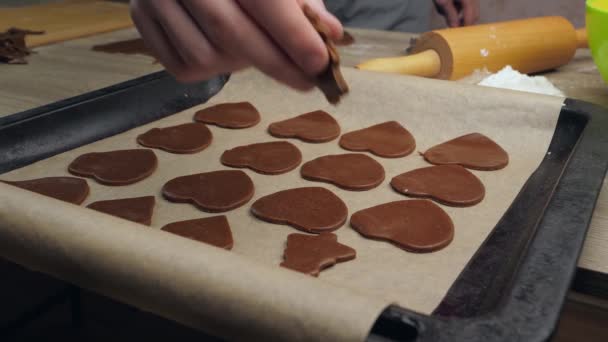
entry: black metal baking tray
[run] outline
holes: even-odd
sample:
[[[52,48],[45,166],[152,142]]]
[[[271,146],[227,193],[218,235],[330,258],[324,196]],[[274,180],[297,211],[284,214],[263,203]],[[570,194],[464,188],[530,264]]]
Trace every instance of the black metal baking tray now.
[[[165,73],[161,71],[129,81],[27,111],[0,118],[0,174],[65,151],[114,135],[176,113],[183,110],[205,102],[222,89],[228,78],[226,74],[201,83],[187,85],[178,83]]]
[[[547,154],[539,167],[528,180],[510,207],[462,272],[431,316],[423,315],[395,306],[387,308],[377,321],[369,337],[370,341],[544,341],[550,339],[555,329],[561,309],[577,269],[577,263],[608,165],[608,110],[591,104],[566,98]]]
[[[547,154],[539,167],[529,179],[505,214],[457,279],[432,315],[423,315],[393,305],[381,313],[368,338],[373,341],[545,341],[551,337],[577,267],[577,261],[608,164],[608,112],[594,105],[567,99],[564,104]],[[228,80],[226,75],[202,83],[188,85],[178,84],[163,71],[124,83],[53,104],[0,119],[0,173],[9,171],[62,152],[127,130],[204,102],[217,93]]]

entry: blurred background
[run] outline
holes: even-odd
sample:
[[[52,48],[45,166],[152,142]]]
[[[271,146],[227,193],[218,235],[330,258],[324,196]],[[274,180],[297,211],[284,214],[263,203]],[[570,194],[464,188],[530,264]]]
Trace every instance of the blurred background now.
[[[552,15],[557,15],[566,17],[577,27],[583,27],[585,23],[585,0],[537,0],[533,1],[527,0],[480,0],[481,14],[480,22],[483,23],[522,18]],[[433,13],[432,20],[432,28],[438,28],[445,27],[445,20],[436,13]]]
[[[552,15],[560,15],[570,19],[573,24],[577,27],[581,27],[584,25],[585,9],[585,0],[533,0],[534,6],[530,6],[531,0],[480,0],[481,6],[481,22],[491,22],[519,18]],[[54,0],[0,0],[0,5],[13,6],[22,6],[35,4],[52,2]],[[432,21],[432,28],[438,28],[445,27],[445,23],[442,17],[433,12]],[[422,0],[426,2],[432,0]]]

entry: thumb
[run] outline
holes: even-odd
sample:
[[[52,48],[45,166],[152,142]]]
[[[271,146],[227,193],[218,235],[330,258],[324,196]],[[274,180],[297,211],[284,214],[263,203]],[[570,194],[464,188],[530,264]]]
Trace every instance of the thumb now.
[[[322,0],[298,0],[298,3],[302,6],[307,5],[316,12],[319,17],[321,21],[329,30],[330,38],[333,40],[338,40],[342,38],[343,32],[343,27],[339,20],[328,11],[327,10]]]

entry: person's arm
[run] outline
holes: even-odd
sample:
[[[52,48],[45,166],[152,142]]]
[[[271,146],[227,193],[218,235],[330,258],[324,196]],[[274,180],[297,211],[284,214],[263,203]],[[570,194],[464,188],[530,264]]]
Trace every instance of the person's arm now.
[[[473,25],[479,20],[480,10],[480,5],[479,0],[434,0],[437,8],[438,12],[444,16],[449,27],[455,27]]]
[[[316,10],[324,24],[330,28],[333,38],[338,39],[342,36],[342,27],[339,21],[326,10],[322,0],[131,0],[131,15],[145,42],[168,71],[181,81],[188,82],[203,80],[218,74],[239,70],[251,65],[279,81],[298,89],[305,90],[313,87],[313,78],[325,68],[329,62],[326,48],[319,35],[310,24],[300,8],[305,4]]]

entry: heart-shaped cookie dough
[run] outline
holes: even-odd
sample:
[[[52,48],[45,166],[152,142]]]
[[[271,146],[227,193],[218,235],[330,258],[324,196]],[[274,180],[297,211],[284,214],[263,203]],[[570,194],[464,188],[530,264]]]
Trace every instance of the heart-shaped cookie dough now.
[[[289,225],[300,230],[311,233],[318,233],[335,230],[341,227],[346,220],[348,213],[347,207],[342,200],[330,191],[321,187],[304,187],[280,191],[263,197],[254,202],[251,208],[252,213],[258,218],[272,223]]]
[[[191,203],[204,211],[211,212],[223,212],[231,210],[241,206],[248,202],[252,197],[254,193],[254,185],[250,177],[242,171],[238,170],[222,170],[178,177],[166,182],[162,190],[164,197],[170,201]]]
[[[413,152],[416,146],[414,138],[411,133],[396,121],[389,121],[344,134],[340,139],[339,143],[342,148],[353,151],[367,151],[381,157],[390,158],[395,158],[407,156]]]
[[[142,180],[148,177],[155,171],[158,162],[156,156],[152,150],[146,149],[132,149],[128,150],[120,150],[105,152],[88,153],[78,157],[69,165],[68,169],[70,173],[80,176],[93,178],[100,183],[107,185],[128,185]]]
[[[446,205],[460,207],[472,206],[482,201],[485,195],[485,188],[482,182],[472,173],[466,169],[458,165],[441,165],[417,169],[398,175],[392,179],[391,185],[396,191],[408,196],[417,197],[429,198]]]
[[[301,169],[301,174],[303,178],[314,181],[321,181],[331,183],[341,188],[356,191],[368,190],[376,187],[381,184],[385,177],[385,173],[382,165],[367,155],[354,153],[349,154],[329,155],[320,157],[305,163]]]
[[[154,128],[137,137],[138,143],[144,146],[152,148],[158,148],[171,153],[183,154],[200,152],[209,146],[212,140],[212,134],[205,124],[201,123],[188,123],[184,124],[162,128]]]
[[[509,162],[509,157],[506,151],[496,143],[485,135],[478,133],[474,133],[465,135],[435,146],[431,148],[422,154],[425,159],[432,164],[438,165],[457,164],[467,168],[488,171],[501,169],[507,166]]]
[[[317,143],[327,142],[336,139],[340,134],[340,127],[337,121],[331,115],[323,111],[319,110],[300,115],[290,119],[273,123],[269,126],[268,130],[271,135],[281,138],[296,138],[306,142]]]
[[[285,141],[276,141],[272,142],[260,143],[237,147],[226,151],[222,154],[221,159],[222,164],[232,167],[246,167],[261,174],[280,174],[288,172],[297,167],[302,162],[302,155],[299,149],[294,145]]]
[[[238,129],[246,128],[254,126],[260,122],[261,118],[260,114],[256,108],[249,102],[240,102],[238,103],[225,103],[212,106],[198,111],[194,116],[194,120],[200,122],[214,125],[225,128]]]
[[[362,235],[368,238],[387,241],[407,251],[419,253],[430,252],[444,248],[452,241],[454,234],[454,228],[451,218],[439,206],[428,200],[406,200],[391,202],[361,210],[353,214],[350,221],[352,227]]]

